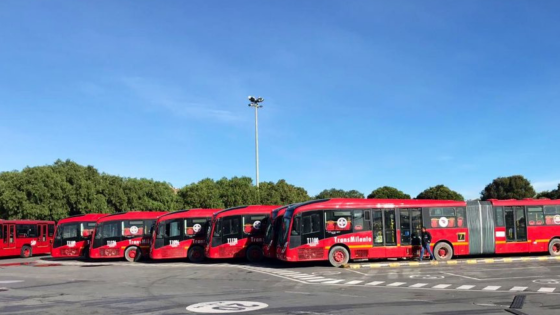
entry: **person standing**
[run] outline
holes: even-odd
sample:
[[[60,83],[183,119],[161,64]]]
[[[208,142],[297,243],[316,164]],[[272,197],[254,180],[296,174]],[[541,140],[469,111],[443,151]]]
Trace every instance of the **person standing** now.
[[[435,260],[435,258],[432,251],[430,247],[430,245],[432,238],[431,234],[429,233],[425,227],[422,227],[421,240],[422,246],[420,256],[420,261],[422,261],[424,256],[425,250],[427,250],[430,255],[430,260]]]

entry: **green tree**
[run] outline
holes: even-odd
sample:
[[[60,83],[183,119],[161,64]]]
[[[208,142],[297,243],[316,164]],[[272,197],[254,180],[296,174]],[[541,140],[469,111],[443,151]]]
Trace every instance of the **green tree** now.
[[[496,199],[521,199],[534,197],[536,194],[535,190],[527,179],[520,175],[513,175],[515,176],[503,177],[499,177],[493,180],[492,183],[488,184],[481,193],[481,200]]]
[[[319,199],[340,198],[355,198],[362,199],[366,197],[360,192],[356,190],[352,190],[346,191],[345,190],[332,188],[333,189],[326,189],[322,191],[317,195],[316,194],[315,199]]]
[[[179,198],[182,202],[182,208],[188,209],[189,208],[224,208],[224,204],[220,197],[220,188],[214,180],[209,178],[206,178],[196,183],[192,183],[179,190],[178,195]]]
[[[388,186],[384,186],[376,189],[371,192],[367,197],[369,199],[411,199],[411,196],[393,187]]]
[[[224,177],[216,182],[220,192],[220,198],[226,208],[244,205],[250,205],[259,204],[256,186],[253,185],[251,177],[235,177],[228,179]]]
[[[418,195],[416,199],[427,199],[444,200],[448,200],[465,201],[462,195],[454,191],[443,185],[436,185],[425,190]]]
[[[310,199],[309,195],[305,189],[289,184],[284,180],[284,179],[280,179],[277,183],[269,182],[261,182],[259,189],[260,203],[267,205],[284,205],[296,203],[306,201]]]

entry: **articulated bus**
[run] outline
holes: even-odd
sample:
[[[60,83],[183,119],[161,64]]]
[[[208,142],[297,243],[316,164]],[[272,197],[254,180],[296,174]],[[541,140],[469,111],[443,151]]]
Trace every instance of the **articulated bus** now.
[[[203,261],[205,257],[206,234],[214,213],[218,212],[223,209],[192,209],[173,212],[159,217],[153,230],[153,234],[150,249],[150,258],[155,259],[187,258],[192,262],[198,263]]]
[[[0,220],[0,257],[13,256],[18,256],[25,258],[31,257],[34,254],[48,254],[51,250],[51,245],[53,238],[55,225],[55,221],[20,220]]]
[[[95,259],[104,258],[124,258],[130,262],[138,261],[144,256],[148,257],[150,245],[151,229],[158,217],[168,212],[146,212],[134,211],[132,212],[117,213],[103,217],[98,220],[94,231],[89,253],[90,257]]]
[[[276,258],[286,261],[314,261],[329,260],[333,266],[343,266],[351,259],[359,260],[393,258],[413,258],[415,253],[415,245],[419,245],[422,225],[426,227],[432,236],[432,246],[436,260],[447,260],[455,256],[548,252],[552,255],[560,255],[560,200],[498,200],[461,202],[455,201],[429,200],[352,199],[329,199],[312,201],[288,207],[284,213],[281,231],[277,236]]]
[[[52,257],[57,258],[76,258],[80,257],[85,258],[89,258],[89,250],[92,233],[95,228],[97,220],[107,215],[108,214],[95,214],[82,214],[69,217],[59,221],[56,227],[54,239],[51,252]]]
[[[263,253],[264,257],[271,258],[276,258],[276,235],[280,231],[283,219],[283,216],[288,206],[283,206],[272,211],[270,224],[268,224],[265,235],[265,238],[263,246]]]
[[[251,205],[226,209],[214,214],[207,236],[205,253],[206,257],[215,259],[220,258],[237,258],[246,257],[249,261],[254,262],[261,260],[263,256],[263,251],[264,235],[271,217],[271,212],[280,206]]]

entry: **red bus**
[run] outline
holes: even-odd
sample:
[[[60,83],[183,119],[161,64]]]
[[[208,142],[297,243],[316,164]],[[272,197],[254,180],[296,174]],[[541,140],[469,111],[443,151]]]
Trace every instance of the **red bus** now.
[[[46,254],[50,253],[54,233],[55,221],[21,220],[0,220],[0,257],[13,256],[20,256],[24,258],[30,257],[34,254]]]
[[[271,216],[271,222],[268,226],[265,234],[265,238],[263,246],[263,253],[264,257],[271,258],[276,258],[276,235],[280,231],[283,219],[283,216],[288,206],[284,206],[273,210]]]
[[[560,255],[560,200],[500,200],[459,202],[455,201],[431,200],[351,199],[330,199],[313,201],[288,207],[285,211],[281,231],[277,236],[276,258],[286,261],[314,261],[329,260],[333,266],[342,266],[352,259],[360,260],[392,258],[413,258],[415,254],[415,245],[419,245],[420,227],[425,226],[432,235],[432,244],[435,257],[439,260],[447,260],[455,256],[548,252],[552,255]]]
[[[259,261],[263,256],[263,252],[262,248],[264,240],[264,235],[270,219],[272,211],[280,206],[273,206],[253,205],[226,209],[214,214],[211,225],[207,234],[207,241],[205,253],[207,258],[235,258],[246,257],[249,261],[254,262]]]
[[[159,217],[154,228],[150,250],[150,257],[154,259],[187,258],[192,262],[198,263],[203,261],[205,257],[204,253],[206,241],[206,234],[212,218],[213,214],[223,209],[191,209],[173,212]]]
[[[168,212],[148,212],[134,211],[130,212],[118,213],[106,216],[99,219],[95,228],[89,252],[90,258],[124,258],[130,262],[138,261],[144,256],[148,257],[150,244],[151,229],[158,217]]]
[[[107,215],[108,214],[80,214],[63,219],[59,221],[56,227],[54,239],[51,252],[52,257],[57,258],[77,258],[79,257],[88,258],[91,236],[96,225],[98,219]]]

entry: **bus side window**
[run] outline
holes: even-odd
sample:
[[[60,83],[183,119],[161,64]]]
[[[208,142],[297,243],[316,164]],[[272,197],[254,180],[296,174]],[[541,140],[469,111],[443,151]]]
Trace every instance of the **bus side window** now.
[[[291,235],[298,236],[296,235],[300,235],[301,231],[301,218],[299,215],[295,217],[292,226],[292,230]]]

